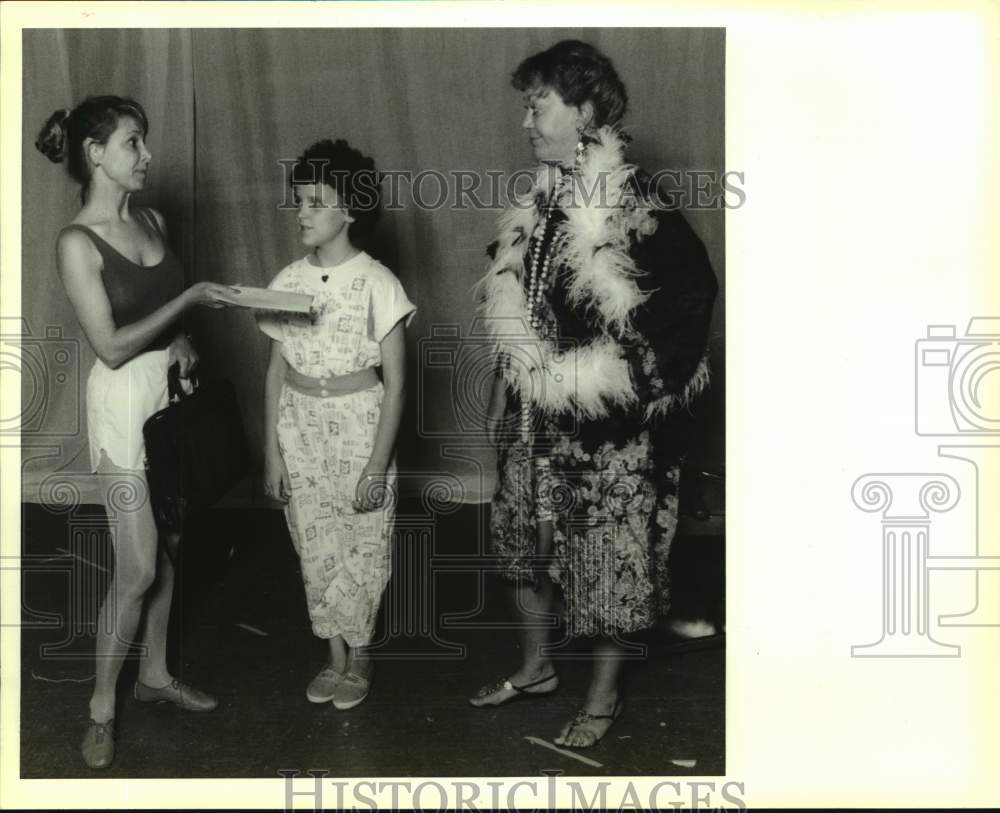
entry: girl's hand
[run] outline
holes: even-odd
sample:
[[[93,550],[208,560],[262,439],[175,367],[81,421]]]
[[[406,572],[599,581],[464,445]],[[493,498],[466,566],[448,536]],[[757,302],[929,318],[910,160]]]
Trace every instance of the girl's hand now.
[[[208,281],[203,281],[190,286],[185,292],[189,306],[198,305],[214,308],[231,307],[240,305],[235,295],[235,290],[228,286]]]
[[[179,378],[188,379],[195,373],[199,362],[198,354],[188,337],[180,333],[171,343],[168,348],[168,368],[176,362],[179,366]]]
[[[355,489],[355,497],[352,504],[355,511],[362,513],[374,511],[384,507],[390,497],[387,476],[383,469],[368,464],[363,470]]]
[[[274,451],[265,455],[264,494],[283,503],[287,503],[291,494],[290,481],[286,465],[278,451]]]

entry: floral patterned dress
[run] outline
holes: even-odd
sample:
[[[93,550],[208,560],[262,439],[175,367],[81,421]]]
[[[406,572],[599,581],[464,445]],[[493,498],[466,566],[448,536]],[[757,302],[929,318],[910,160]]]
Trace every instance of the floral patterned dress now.
[[[548,262],[551,278],[533,310],[538,327],[531,339],[551,348],[546,364],[575,354],[578,384],[565,404],[543,390],[546,382],[555,387],[565,376],[542,370],[542,387],[528,388],[508,378],[508,420],[516,423],[524,402],[529,404],[534,431],[528,435],[509,433],[498,449],[498,486],[492,503],[491,526],[493,546],[504,578],[534,581],[539,563],[535,557],[539,489],[537,457],[548,458],[554,538],[554,554],[547,570],[562,590],[567,633],[576,636],[610,636],[649,628],[670,606],[668,559],[677,524],[679,475],[689,423],[688,401],[708,382],[705,352],[709,322],[717,286],[703,245],[679,212],[652,208],[644,175],[628,170],[618,208],[590,221],[539,189],[531,207],[490,247],[493,260],[483,313],[511,315],[523,302],[525,322],[531,317],[530,272]],[[586,291],[599,291],[600,274],[616,274],[623,267],[636,286],[627,317],[615,323],[602,317],[600,297],[580,294],[582,274],[591,273],[596,282]],[[609,246],[618,252],[616,263],[581,270],[580,258],[596,257]],[[505,310],[496,303],[505,297],[516,305]],[[600,389],[600,398],[584,392],[592,384]],[[588,223],[604,223],[597,232]]]
[[[280,396],[277,429],[279,448],[289,473],[291,496],[284,510],[291,538],[300,559],[308,608],[314,633],[323,639],[342,635],[350,647],[370,644],[382,594],[390,574],[390,536],[396,503],[390,498],[381,510],[359,514],[352,506],[356,485],[372,452],[384,393],[380,384],[350,395],[331,397],[310,396],[285,385]],[[316,378],[342,375],[380,365],[380,342],[400,319],[410,319],[415,309],[394,274],[363,252],[340,265],[328,269],[312,265],[305,257],[280,271],[268,288],[313,295],[315,318],[294,315],[266,314],[257,320],[262,331],[280,344],[284,360],[298,372]],[[395,464],[388,470],[390,486],[394,481]]]

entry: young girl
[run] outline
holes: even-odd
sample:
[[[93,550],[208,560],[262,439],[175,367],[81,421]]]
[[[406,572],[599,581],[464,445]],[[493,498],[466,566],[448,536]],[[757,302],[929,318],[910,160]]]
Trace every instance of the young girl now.
[[[265,388],[265,493],[283,502],[291,537],[300,558],[313,633],[329,642],[329,662],[309,684],[305,696],[313,703],[332,702],[340,710],[360,704],[368,694],[373,669],[364,647],[370,642],[381,598],[389,576],[391,527],[395,509],[393,449],[403,408],[405,365],[404,321],[408,323],[415,309],[393,273],[354,245],[358,235],[377,220],[379,199],[374,163],[343,141],[324,140],[310,147],[296,162],[291,176],[301,240],[310,253],[280,271],[268,287],[276,290],[314,294],[314,317],[270,315],[258,319],[261,330],[272,339]]]

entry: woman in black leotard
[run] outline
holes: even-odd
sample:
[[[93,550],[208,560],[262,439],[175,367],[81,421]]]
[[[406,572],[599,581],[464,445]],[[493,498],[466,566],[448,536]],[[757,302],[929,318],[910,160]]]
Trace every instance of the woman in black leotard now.
[[[54,163],[65,161],[70,177],[81,185],[83,205],[71,224],[60,232],[57,243],[59,274],[82,328],[97,357],[87,382],[87,419],[93,471],[116,471],[140,478],[145,490],[142,424],[153,413],[167,404],[167,367],[177,362],[185,379],[198,363],[197,353],[178,325],[183,312],[196,305],[219,307],[235,304],[230,287],[204,281],[184,289],[181,265],[166,244],[163,218],[157,211],[131,206],[130,196],[144,188],[151,156],[144,142],[149,122],[139,103],[114,96],[90,97],[71,111],[54,112],[41,131],[35,146]],[[166,665],[166,637],[174,579],[174,568],[160,539],[148,498],[143,498],[134,509],[119,512],[112,532],[115,560],[114,579],[103,604],[97,629],[95,689],[90,702],[90,718],[81,747],[84,759],[91,768],[107,768],[114,758],[116,685],[124,657],[135,640],[145,601],[144,647],[133,695],[142,702],[168,701],[188,710],[207,711],[216,707],[216,699],[173,678]]]

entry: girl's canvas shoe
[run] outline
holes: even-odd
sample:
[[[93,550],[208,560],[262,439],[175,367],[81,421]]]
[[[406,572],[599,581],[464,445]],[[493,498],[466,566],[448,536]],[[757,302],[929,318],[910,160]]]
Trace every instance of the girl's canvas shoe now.
[[[308,701],[314,703],[325,703],[330,701],[334,698],[336,688],[343,679],[342,675],[331,667],[327,667],[317,674],[307,687],[306,696]]]
[[[333,705],[339,710],[346,710],[354,707],[361,703],[368,695],[370,688],[370,679],[363,677],[352,672],[348,672],[336,687],[333,697]]]

